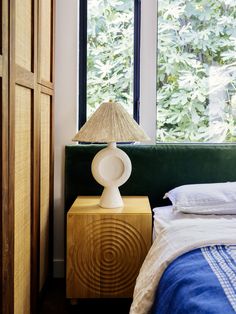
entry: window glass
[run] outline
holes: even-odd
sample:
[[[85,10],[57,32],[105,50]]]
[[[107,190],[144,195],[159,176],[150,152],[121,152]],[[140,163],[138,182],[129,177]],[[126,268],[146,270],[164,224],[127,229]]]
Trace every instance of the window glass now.
[[[87,118],[93,113],[102,102],[111,100],[116,101],[123,105],[130,114],[133,114],[133,74],[134,54],[133,50],[134,42],[134,0],[88,0],[87,51]]]
[[[236,140],[236,0],[158,0],[158,45],[157,80],[157,141],[210,142],[232,142]]]

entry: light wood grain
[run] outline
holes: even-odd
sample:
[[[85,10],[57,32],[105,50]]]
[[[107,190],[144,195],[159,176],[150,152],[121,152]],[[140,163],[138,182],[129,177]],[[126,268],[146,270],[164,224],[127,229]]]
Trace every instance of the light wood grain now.
[[[79,197],[67,214],[67,298],[73,298],[128,297],[132,297],[135,281],[143,261],[151,245],[151,226],[152,222],[150,206],[147,197],[126,197],[124,200],[125,206],[121,211],[110,209],[101,209],[96,206],[100,197]]]
[[[48,247],[49,231],[49,220],[50,198],[50,130],[51,126],[50,123],[51,97],[45,94],[41,94],[41,120],[40,133],[41,137],[40,152],[40,290],[42,289],[45,282],[48,270],[48,253],[49,245]]]
[[[52,82],[47,81],[43,79],[41,79],[40,83],[42,87],[45,87],[48,91],[50,88],[51,92],[50,90],[49,93],[53,93],[54,85]]]
[[[7,20],[5,20],[4,25],[7,28],[4,33],[5,43],[7,42],[8,48],[4,45],[6,50],[2,52],[4,57],[5,54],[5,61],[7,64],[7,68],[5,74],[5,81],[7,81],[7,102],[4,102],[5,110],[5,115],[7,111],[8,116],[5,116],[8,120],[5,130],[6,135],[8,138],[6,142],[7,148],[8,150],[6,158],[7,161],[4,166],[8,168],[7,173],[7,187],[6,185],[7,202],[4,213],[3,228],[3,236],[5,249],[4,254],[4,278],[3,313],[9,314],[14,313],[14,299],[13,295],[14,289],[14,242],[15,232],[14,227],[15,209],[14,205],[15,191],[15,149],[14,145],[15,137],[15,125],[14,121],[15,115],[15,96],[14,75],[15,47],[14,32],[15,28],[14,24],[15,14],[15,5],[11,6],[9,1],[2,1],[5,6],[5,15],[7,12]]]
[[[113,213],[128,214],[149,214],[151,209],[148,198],[144,196],[123,196],[122,198],[124,203],[124,207],[111,209],[103,208],[98,205],[100,198],[99,196],[79,196],[74,202],[68,214],[78,215],[83,214],[103,214],[107,213],[108,214]]]
[[[3,59],[1,54],[0,57],[0,77],[2,77],[2,74],[3,70],[2,72],[3,66]]]
[[[15,221],[14,225],[15,231],[14,270],[14,314],[30,314],[30,265],[31,257],[30,253],[31,235],[31,180],[31,91],[25,87],[16,86],[15,93],[16,104],[15,109]]]
[[[40,73],[41,79],[51,82],[51,68],[52,70],[51,64],[52,60],[51,56],[52,36],[52,28],[51,30],[52,22],[52,14],[51,7],[52,9],[52,4],[51,0],[43,0],[45,1],[40,1],[40,60]]]
[[[30,87],[28,88],[34,89],[34,73],[33,73],[18,65],[16,65],[16,82],[17,84],[26,87]]]
[[[33,17],[32,8],[32,0],[16,0],[15,23],[15,53],[16,63],[27,70],[31,71],[32,65],[32,35],[31,37],[32,31],[32,15]]]
[[[37,302],[39,297],[40,255],[40,219],[39,212],[41,200],[44,208],[48,194],[46,193],[45,198],[40,199],[41,195],[40,189],[44,184],[44,179],[41,180],[39,171],[40,165],[40,129],[41,111],[39,94],[41,89],[38,73],[40,68],[38,40],[40,20],[44,24],[44,15],[48,21],[46,7],[39,22],[39,8],[40,4],[44,5],[45,1],[31,0],[2,0],[0,7],[1,22],[0,55],[0,84],[2,100],[0,107],[0,132],[1,136],[0,143],[0,186],[1,190],[0,205],[0,289],[2,296],[0,303],[0,314],[32,314],[38,312]],[[52,130],[50,129],[50,138],[46,144],[43,139],[42,150],[50,144],[50,151],[45,151],[49,156],[44,157],[50,160],[50,205],[52,209],[53,197],[53,149]],[[48,259],[42,267],[44,272],[43,277],[45,282],[47,268],[52,274],[52,240],[48,239],[48,229],[41,230],[44,248],[50,240]],[[50,95],[52,107],[53,84],[47,81],[43,92]],[[50,50],[52,55],[52,32],[50,27],[51,44],[41,48]],[[53,16],[53,4],[49,9],[48,15]],[[52,56],[45,62],[49,62],[52,71]],[[50,128],[53,120],[51,107],[50,116]],[[48,114],[45,121],[48,129]],[[52,226],[52,216],[49,224]],[[50,268],[47,266],[50,258]]]
[[[43,85],[40,85],[40,88],[41,92],[47,95],[53,96],[54,94],[54,90]]]

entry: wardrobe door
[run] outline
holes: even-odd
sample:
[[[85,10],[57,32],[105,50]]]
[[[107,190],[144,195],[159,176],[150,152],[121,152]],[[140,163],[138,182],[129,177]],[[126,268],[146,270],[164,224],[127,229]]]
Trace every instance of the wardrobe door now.
[[[48,263],[52,260],[52,241],[48,241],[48,239],[52,239],[52,228],[53,186],[53,134],[51,130],[53,130],[53,77],[53,50],[54,44],[53,40],[54,36],[54,2],[51,0],[39,1],[39,15],[38,50],[38,78],[37,80],[40,88],[40,210],[40,247],[39,290],[41,291],[46,281],[47,275],[52,273],[52,263]]]
[[[46,0],[1,0],[0,25],[1,30],[0,45],[0,167],[0,185],[1,189],[0,204],[0,246],[0,287],[1,291],[0,308],[0,313],[9,314],[32,314],[37,312],[37,302],[39,294],[45,284],[49,271],[49,261],[52,256],[52,241],[49,239],[52,207],[53,145],[53,82],[53,2]]]
[[[37,275],[38,269],[37,263],[38,241],[37,229],[38,219],[38,191],[39,133],[38,121],[39,115],[37,97],[37,85],[36,81],[37,75],[37,2],[33,0],[11,0],[10,5],[10,89],[9,91],[10,103],[10,181],[9,188],[10,206],[9,210],[13,212],[14,222],[14,295],[13,299],[14,307],[14,314],[26,314],[34,312],[30,304],[34,304],[37,297],[34,286],[38,281]]]
[[[8,0],[2,0],[0,6],[0,74],[0,150],[0,187],[1,191],[0,196],[0,248],[1,246],[0,255],[0,291],[1,295],[0,300],[0,313],[10,313],[12,310],[12,301],[11,301],[13,286],[13,261],[12,257],[13,245],[12,215],[9,215],[8,208],[8,180],[9,176],[8,167],[9,163],[8,162],[8,17],[9,13],[8,8]]]

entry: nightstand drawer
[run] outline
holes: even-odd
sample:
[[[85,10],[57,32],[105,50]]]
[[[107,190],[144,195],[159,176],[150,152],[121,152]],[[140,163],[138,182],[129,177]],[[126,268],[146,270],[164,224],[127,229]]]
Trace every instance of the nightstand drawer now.
[[[94,204],[86,206],[83,204],[84,198],[80,201],[81,206],[74,203],[74,208],[68,212],[67,221],[67,298],[72,298],[123,297],[132,297],[135,281],[143,261],[151,245],[151,237],[152,233],[151,228],[152,223],[150,206],[146,197],[124,197],[124,209],[103,209],[98,206],[99,197],[93,199]],[[141,208],[145,201],[146,208]],[[89,196],[87,202],[92,202]],[[137,210],[135,207],[136,202]]]

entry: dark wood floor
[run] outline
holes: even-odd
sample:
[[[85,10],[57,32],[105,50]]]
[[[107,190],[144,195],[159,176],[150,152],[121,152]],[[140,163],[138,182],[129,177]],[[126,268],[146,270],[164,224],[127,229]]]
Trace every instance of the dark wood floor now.
[[[62,279],[54,279],[48,286],[40,303],[39,312],[41,314],[93,314],[97,313],[108,314],[128,314],[131,302],[131,299],[94,299],[78,300],[78,305],[70,305],[68,301],[65,297],[65,281]]]

